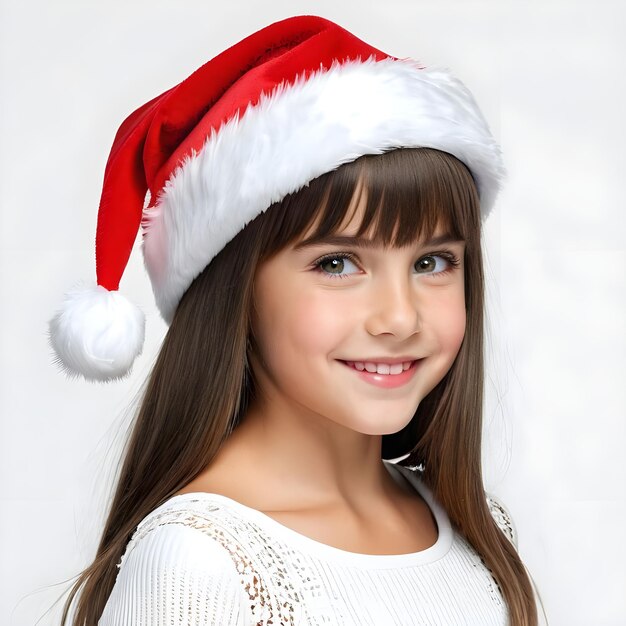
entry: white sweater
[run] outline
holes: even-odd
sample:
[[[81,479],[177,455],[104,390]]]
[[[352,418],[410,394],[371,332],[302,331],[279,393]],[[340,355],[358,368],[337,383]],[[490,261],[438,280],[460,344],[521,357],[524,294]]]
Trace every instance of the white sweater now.
[[[143,519],[131,538],[120,561],[118,575],[98,626],[274,626],[295,625],[358,626],[467,625],[486,626],[507,624],[507,610],[494,579],[475,551],[451,526],[449,518],[420,479],[418,470],[384,462],[393,477],[401,482],[403,474],[429,504],[438,525],[438,539],[433,546],[419,552],[395,555],[376,555],[348,552],[317,541],[285,526],[261,512],[222,495],[198,492],[173,496]],[[491,496],[486,496],[493,516],[508,538],[516,545],[516,533],[506,509]]]

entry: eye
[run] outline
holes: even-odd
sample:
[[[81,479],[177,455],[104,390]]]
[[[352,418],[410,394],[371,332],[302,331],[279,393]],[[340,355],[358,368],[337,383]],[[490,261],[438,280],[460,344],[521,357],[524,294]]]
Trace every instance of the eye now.
[[[314,263],[316,270],[326,275],[339,278],[344,278],[350,275],[336,273],[342,271],[345,266],[345,261],[354,264],[355,260],[354,255],[347,253],[336,253],[331,255],[327,255]],[[331,271],[325,271],[327,267]]]
[[[450,251],[441,251],[430,253],[420,258],[417,263],[420,268],[427,270],[432,267],[437,267],[436,259],[443,259],[447,268],[439,271],[423,272],[429,275],[438,276],[445,275],[455,270],[460,265],[460,260],[455,254]]]
[[[448,250],[433,252],[421,257],[415,264],[423,271],[416,272],[419,274],[436,277],[445,275],[455,270],[460,264],[460,259],[452,252]],[[316,271],[333,278],[348,278],[351,274],[341,274],[345,267],[345,262],[355,265],[357,263],[355,255],[348,253],[335,253],[324,256],[312,264]],[[444,263],[438,263],[436,259],[442,259]]]

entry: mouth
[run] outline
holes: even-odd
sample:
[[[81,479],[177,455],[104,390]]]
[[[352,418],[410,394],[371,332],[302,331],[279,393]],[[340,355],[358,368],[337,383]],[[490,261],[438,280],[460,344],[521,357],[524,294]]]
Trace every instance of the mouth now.
[[[398,375],[414,367],[416,363],[423,359],[414,359],[392,362],[355,361],[339,360],[349,367],[359,371],[372,374],[387,375],[393,376]]]
[[[370,362],[347,361],[339,360],[356,375],[358,380],[383,389],[402,388],[406,386],[414,377],[417,371],[421,369],[420,365],[424,358],[402,362],[390,365],[379,363],[379,367],[374,368],[374,363]]]

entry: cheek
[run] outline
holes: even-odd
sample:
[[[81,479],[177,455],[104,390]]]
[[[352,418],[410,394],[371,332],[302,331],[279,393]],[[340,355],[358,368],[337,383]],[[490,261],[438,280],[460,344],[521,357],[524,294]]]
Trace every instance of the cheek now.
[[[261,351],[266,362],[274,367],[288,370],[298,363],[300,370],[303,366],[302,358],[314,358],[316,354],[323,356],[331,337],[335,337],[342,322],[342,317],[337,311],[336,307],[329,308],[328,302],[331,295],[318,292],[313,295],[313,289],[305,290],[286,280],[266,280],[261,279],[258,283],[255,314],[253,318],[253,325]]]
[[[285,330],[291,349],[302,355],[307,355],[313,358],[317,355],[324,357],[334,342],[341,336],[342,330],[346,325],[347,316],[334,304],[330,304],[333,300],[332,294],[320,292],[314,294],[310,291],[296,292],[292,291],[289,302],[275,311],[276,326]]]
[[[462,343],[465,334],[466,326],[466,313],[464,299],[459,298],[455,298],[454,301],[450,302],[448,307],[441,309],[443,312],[440,322],[440,335],[442,342],[448,350],[452,351],[456,355]]]
[[[271,295],[265,302],[259,302],[256,328],[258,349],[262,357],[262,372],[257,372],[257,380],[290,396],[296,395],[306,405],[315,406],[325,401],[318,385],[311,383],[327,375],[329,354],[333,352],[341,336],[339,329],[342,316],[338,316],[336,310],[329,310],[318,293],[314,298],[310,293],[295,290],[275,289],[272,295],[266,291],[264,295]],[[289,291],[280,295],[278,291]]]

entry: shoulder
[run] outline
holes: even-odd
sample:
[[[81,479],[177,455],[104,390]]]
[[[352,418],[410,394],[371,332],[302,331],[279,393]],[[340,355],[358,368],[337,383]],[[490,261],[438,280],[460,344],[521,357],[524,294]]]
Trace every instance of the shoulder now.
[[[206,507],[170,506],[166,503],[147,516],[136,528],[117,567],[119,571],[98,626],[146,625],[160,623],[173,623],[190,626],[214,624],[245,624],[248,597],[232,556],[221,542],[208,529],[213,528],[210,512]],[[179,616],[186,616],[182,621],[176,621]]]
[[[151,563],[166,565],[173,567],[183,566],[187,568],[200,567],[207,571],[227,571],[232,564],[227,552],[221,544],[213,539],[208,531],[212,521],[191,511],[175,509],[163,511],[159,515],[151,514],[144,519],[134,532],[117,567],[121,569],[130,567],[130,562],[144,561],[149,558]]]
[[[492,494],[487,493],[486,496],[487,503],[492,516],[499,527],[515,547],[517,550],[518,544],[518,538],[516,529],[511,515],[501,500],[496,497]]]
[[[169,558],[188,559],[199,551],[204,552],[213,552],[216,560],[224,562],[225,552],[217,542],[210,540],[210,530],[215,521],[213,512],[220,508],[208,501],[202,502],[195,499],[170,499],[146,516],[138,525],[127,544],[125,552],[117,566],[121,569],[129,558],[137,559],[156,546]]]

